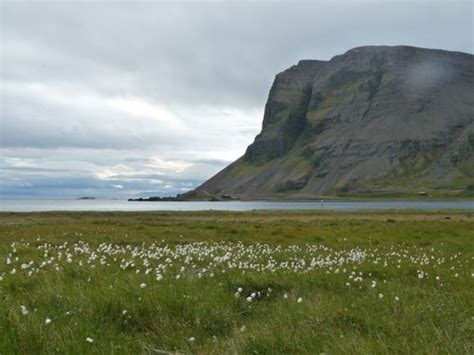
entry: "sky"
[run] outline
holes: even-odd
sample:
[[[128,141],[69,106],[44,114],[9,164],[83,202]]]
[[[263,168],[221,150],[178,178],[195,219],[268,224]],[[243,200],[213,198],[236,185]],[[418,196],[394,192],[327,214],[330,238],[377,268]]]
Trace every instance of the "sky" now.
[[[354,47],[365,45],[408,45],[473,53],[473,1],[359,1],[353,0],[272,2],[268,1],[173,1],[1,1],[0,6],[0,120],[0,197],[102,197],[171,196],[194,188],[243,154],[261,128],[265,102],[275,75],[303,59],[327,60]]]

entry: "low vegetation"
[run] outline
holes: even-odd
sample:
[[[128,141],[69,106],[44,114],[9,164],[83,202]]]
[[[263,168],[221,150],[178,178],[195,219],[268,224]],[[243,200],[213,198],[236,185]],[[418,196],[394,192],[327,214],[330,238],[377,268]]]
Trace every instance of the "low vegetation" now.
[[[374,213],[262,212],[225,212],[67,213],[0,213],[0,353],[150,353],[155,354],[184,353],[253,353],[257,354],[280,353],[444,353],[463,354],[473,353],[474,314],[474,216],[468,212],[378,212]]]

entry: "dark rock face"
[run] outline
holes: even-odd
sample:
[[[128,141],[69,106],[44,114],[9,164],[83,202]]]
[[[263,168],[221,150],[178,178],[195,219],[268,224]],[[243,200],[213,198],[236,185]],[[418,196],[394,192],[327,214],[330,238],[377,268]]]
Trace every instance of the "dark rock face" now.
[[[305,60],[277,75],[270,91],[263,120],[262,130],[242,157],[195,190],[194,195],[230,195],[242,198],[301,198],[327,195],[372,193],[377,192],[418,194],[420,190],[442,194],[461,194],[471,191],[474,182],[474,56],[464,53],[408,47],[369,46],[353,49],[328,61]]]

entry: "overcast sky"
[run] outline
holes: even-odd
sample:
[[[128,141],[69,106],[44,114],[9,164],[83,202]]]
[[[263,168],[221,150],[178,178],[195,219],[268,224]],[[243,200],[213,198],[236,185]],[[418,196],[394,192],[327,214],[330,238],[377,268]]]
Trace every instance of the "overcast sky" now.
[[[265,101],[275,74],[303,59],[329,59],[356,46],[377,44],[394,45],[403,44],[473,53],[473,1],[333,1],[324,2],[217,1],[205,2],[23,1],[1,2],[1,107],[0,196],[98,196],[173,195],[193,188],[243,154],[260,129]]]

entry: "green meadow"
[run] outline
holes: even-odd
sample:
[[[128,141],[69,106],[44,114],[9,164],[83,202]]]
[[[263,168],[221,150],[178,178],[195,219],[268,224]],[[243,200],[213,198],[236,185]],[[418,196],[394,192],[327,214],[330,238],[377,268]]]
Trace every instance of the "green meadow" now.
[[[474,214],[469,212],[371,212],[347,213],[287,211],[277,212],[260,211],[256,212],[144,212],[0,213],[0,354],[100,353],[109,354],[321,354],[359,353],[436,354],[473,354],[474,346]]]

